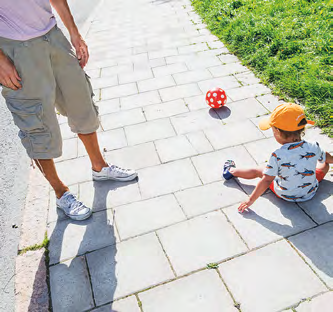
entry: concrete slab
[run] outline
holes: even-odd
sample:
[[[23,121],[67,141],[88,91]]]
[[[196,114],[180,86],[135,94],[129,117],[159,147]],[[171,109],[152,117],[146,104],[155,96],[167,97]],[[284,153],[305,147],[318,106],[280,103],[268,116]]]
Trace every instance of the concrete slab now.
[[[124,110],[142,107],[149,105],[161,103],[161,100],[159,95],[157,91],[150,91],[152,92],[147,92],[139,93],[139,94],[126,97],[122,97],[120,100],[121,105],[121,109]]]
[[[131,296],[124,299],[118,300],[110,304],[100,307],[91,311],[95,312],[141,312],[140,308],[139,307],[138,302],[135,296]]]
[[[82,311],[94,308],[94,305],[92,295],[92,291],[90,286],[89,275],[87,268],[85,257],[78,257],[51,267],[50,268],[50,283],[53,311]]]
[[[333,288],[333,264],[332,260],[333,254],[332,238],[333,224],[331,222],[305,232],[289,238],[290,241],[300,253],[309,264],[312,268],[325,282],[330,288]]]
[[[96,305],[100,305],[141,290],[172,279],[174,275],[172,271],[155,234],[152,233],[117,244],[117,245],[98,250],[87,255],[87,260],[91,277],[92,286],[95,296]]]
[[[272,193],[260,197],[250,208],[250,209],[242,214],[238,212],[238,205],[234,205],[223,210],[228,218],[251,249],[257,247],[261,246],[287,236],[298,233],[313,227],[317,225],[294,203],[290,203],[278,198]]]
[[[181,221],[186,219],[182,210],[173,195],[166,195],[155,198],[130,204],[115,208],[114,213],[118,231],[122,240],[142,234],[150,232],[155,230]]]
[[[215,211],[177,224],[161,230],[157,232],[166,253],[177,275],[183,275],[196,270],[206,267],[207,264],[221,261],[247,251],[246,246],[233,228],[220,211]]]
[[[139,297],[142,303],[142,306],[145,312],[167,312],[171,311],[194,312],[200,312],[204,311],[215,312],[223,311],[228,312],[237,312],[238,310],[233,306],[233,302],[225,287],[215,271],[203,271],[166,284],[139,294]]]
[[[317,311],[324,312],[329,312],[332,310],[333,302],[333,292],[328,292],[324,294],[302,303],[295,309],[298,312],[313,312]]]
[[[190,160],[184,159],[157,166],[143,169],[138,172],[140,177],[139,184],[143,200],[146,199],[158,196],[175,192],[184,189],[196,186],[201,185],[201,182]],[[177,179],[175,179],[175,174],[177,175]]]
[[[228,288],[233,294],[236,301],[240,303],[241,310],[245,312],[254,311],[258,312],[277,311],[287,308],[292,305],[297,303],[303,298],[315,295],[327,289],[322,283],[291,247],[284,241],[280,241],[245,255],[224,263],[220,265],[219,270]]]
[[[151,105],[144,108],[144,112],[147,119],[147,120],[151,120],[169,117],[180,114],[188,112],[189,110],[185,104],[184,100],[182,99],[178,99],[180,100],[169,101],[171,102],[165,102],[161,104]]]

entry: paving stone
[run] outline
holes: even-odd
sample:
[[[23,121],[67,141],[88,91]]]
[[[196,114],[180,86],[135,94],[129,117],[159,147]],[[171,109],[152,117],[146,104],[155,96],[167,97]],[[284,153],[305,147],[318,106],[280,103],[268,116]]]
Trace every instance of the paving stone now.
[[[209,49],[206,43],[199,43],[194,45],[194,44],[186,46],[180,47],[178,48],[179,54],[185,54],[197,52],[204,51]]]
[[[112,87],[105,88],[101,90],[101,99],[103,100],[115,98],[137,94],[138,92],[136,83],[128,83],[130,84],[126,84]]]
[[[182,73],[174,74],[173,76],[175,80],[178,85],[192,83],[192,82],[196,82],[208,79],[212,77],[210,73],[207,69],[198,69],[200,70],[187,71]]]
[[[86,73],[87,73],[89,77],[94,78],[99,78],[101,73],[101,70],[99,69],[90,69],[92,70],[87,70]]]
[[[68,160],[64,162],[60,162],[56,164],[56,168],[59,176],[62,181],[68,185],[70,185],[86,181],[91,180],[91,163],[88,157],[79,157],[79,158]]]
[[[146,92],[135,95],[130,96],[128,97],[124,97],[120,99],[121,107],[121,109],[125,110],[134,108],[143,107],[149,105],[160,103],[161,103],[161,99],[158,92],[156,91],[152,91],[150,92]]]
[[[201,183],[195,170],[190,160],[186,159],[140,170],[139,173],[140,178],[139,183],[143,199],[155,197],[161,195],[167,194],[184,189],[200,185]],[[177,179],[174,179],[176,175]]]
[[[103,67],[101,70],[101,76],[103,77],[110,76],[127,73],[132,72],[133,72],[133,65],[131,64],[125,64],[123,65],[118,65],[110,67]]]
[[[208,140],[204,134],[203,131],[196,131],[198,132],[193,132],[186,134],[186,136],[189,141],[198,154],[206,153],[209,152],[213,151],[213,148]]]
[[[231,54],[224,54],[219,56],[220,61],[224,64],[239,62],[239,60],[235,55]]]
[[[219,270],[228,288],[234,296],[236,302],[240,302],[242,311],[246,312],[251,311],[261,312],[274,311],[278,311],[288,307],[298,302],[303,298],[312,296],[326,290],[324,286],[311,270],[290,246],[286,241],[280,241],[250,253],[243,256],[221,264]],[[255,280],[255,288],[253,286]]]
[[[200,177],[204,184],[205,184],[221,180],[222,171],[224,162],[228,159],[233,159],[238,166],[251,167],[257,166],[253,159],[247,151],[243,146],[238,146],[229,148],[219,151],[209,153],[202,155],[196,156],[192,158],[193,163]]]
[[[229,99],[227,97],[227,105],[220,108],[216,110],[217,113],[223,121],[225,123],[230,123],[240,121],[244,121],[244,120],[268,114],[268,112],[255,98],[251,98],[244,100],[229,103]]]
[[[251,85],[260,83],[260,79],[255,76],[254,73],[250,72],[244,72],[235,75],[236,79],[241,82],[242,85]]]
[[[210,67],[215,65],[221,65],[221,61],[216,57],[220,55],[223,53],[227,53],[229,51],[225,48],[220,48],[218,49],[214,49],[198,52],[196,55],[202,59],[206,58],[209,59],[215,59],[216,63],[215,61],[213,65],[206,66],[206,67]]]
[[[178,53],[177,49],[173,48],[175,49],[166,49],[154,51],[148,52],[149,59],[154,59],[164,57],[171,56],[179,54]]]
[[[140,62],[134,63],[134,69],[147,68],[153,68],[166,65],[166,62],[164,57],[160,57],[162,58],[158,58],[151,60],[146,61],[148,62]]]
[[[118,78],[115,74],[114,76],[110,76],[98,78],[91,79],[91,82],[94,89],[98,89],[115,86],[118,85]]]
[[[197,95],[201,94],[201,92],[196,83],[191,83],[193,84],[188,84],[177,86],[167,88],[159,90],[163,102],[165,102],[183,98]]]
[[[219,77],[228,76],[233,74],[245,72],[249,70],[248,68],[242,65],[240,64],[242,63],[231,63],[229,64],[216,66],[209,68],[209,70],[213,76],[214,77]]]
[[[73,257],[77,255],[81,255],[87,252],[115,244],[116,240],[116,235],[113,224],[113,218],[111,210],[104,210],[93,214],[89,219],[82,221],[73,221],[69,219],[64,220],[49,224],[48,235],[50,239],[49,251],[50,249],[50,265]]]
[[[171,121],[175,128],[178,134],[183,134],[210,128],[214,127],[215,128],[223,124],[214,110],[202,109],[204,110],[199,110],[191,112],[178,115],[177,116],[171,117]]]
[[[58,162],[70,159],[76,158],[78,154],[78,139],[76,138],[73,138],[64,140],[63,141],[62,156],[58,158],[55,159],[55,162]]]
[[[59,311],[63,312],[68,311],[82,311],[90,309],[94,307],[94,304],[89,279],[89,274],[87,270],[86,262],[84,257],[78,257],[54,266],[50,267],[50,282],[53,311]]]
[[[305,260],[319,276],[324,280],[327,285],[331,288],[333,287],[333,262],[332,264],[333,250],[332,239],[333,223],[331,222],[305,232],[289,238],[290,241],[296,248],[304,258]]]
[[[254,97],[269,93],[271,92],[269,88],[268,88],[262,84],[255,84],[248,86],[244,86],[230,90],[229,90],[228,94],[234,102],[240,100]]]
[[[94,312],[141,312],[140,308],[139,307],[138,302],[135,296],[131,296],[117,301],[115,301],[111,304],[106,305],[96,309],[92,310]]]
[[[307,128],[305,132],[305,137],[304,135],[303,139],[312,142],[318,142],[320,146],[324,151],[329,152],[332,154],[333,154],[333,139],[322,133],[320,128],[314,127],[310,127],[312,128]]]
[[[183,275],[198,269],[203,268],[209,263],[221,261],[246,251],[247,249],[236,232],[228,222],[221,212],[217,211],[185,221],[158,231],[158,235],[165,251],[173,267],[178,275]]]
[[[163,163],[178,159],[189,157],[198,154],[197,152],[186,137],[187,136],[177,136],[175,137],[169,138],[161,140],[156,141],[155,143],[157,151]]]
[[[215,149],[220,149],[237,145],[249,142],[258,140],[264,138],[264,136],[253,124],[253,123],[247,120],[243,120],[245,121],[232,123],[211,129],[204,130],[205,134],[212,145]],[[238,135],[241,133],[243,135]]]
[[[247,199],[246,195],[240,188],[235,181],[228,181],[227,183],[217,182],[210,184],[189,189],[175,193],[178,201],[188,217],[191,217],[222,208],[239,202],[239,203]]]
[[[209,43],[208,44],[211,49],[214,49],[225,48],[224,44],[220,41],[218,40],[216,41],[209,41]]]
[[[144,92],[148,91],[161,89],[177,85],[171,75],[167,75],[169,76],[163,76],[155,78],[144,80],[138,82],[138,88],[140,92]]]
[[[185,102],[188,106],[191,111],[198,110],[205,108],[207,109],[208,107],[205,100],[205,95],[201,94],[202,95],[192,97],[184,98]]]
[[[295,234],[313,227],[316,225],[295,203],[288,202],[278,198],[274,194],[270,193],[261,197],[252,205],[250,209],[242,214],[238,212],[238,208],[239,204],[234,205],[223,210],[231,222],[235,227],[251,249],[277,240],[282,237],[286,237]]]
[[[298,306],[295,310],[298,312],[313,312],[317,311],[324,312],[329,312],[332,310],[333,300],[333,292],[331,291],[307,301],[305,301]]]
[[[152,233],[120,243],[115,246],[108,247],[88,254],[87,258],[96,304],[100,305],[119,298],[166,281],[174,277],[172,271],[155,234]]]
[[[172,311],[193,312],[200,312],[205,311],[214,312],[218,312],[222,311],[227,312],[237,312],[238,310],[234,307],[233,302],[223,283],[215,272],[206,270],[174,281],[139,294],[139,297],[142,303],[142,306],[145,312],[168,312]]]
[[[209,90],[213,88],[220,87],[224,90],[228,90],[235,88],[238,88],[240,85],[236,78],[232,76],[228,76],[226,77],[215,78],[211,79],[202,81],[198,83],[199,87],[204,94]],[[229,94],[229,90],[228,92],[227,95]]]
[[[126,127],[125,130],[129,146],[130,145],[134,145],[164,138],[170,137],[175,135],[175,132],[169,120],[170,119],[161,119],[159,120],[151,121],[141,124]]]
[[[150,70],[144,69],[146,70],[141,70],[135,71],[128,73],[123,73],[118,75],[119,80],[119,84],[125,84],[129,83],[143,80],[153,78],[153,72],[149,69]]]
[[[96,102],[97,107],[98,106],[99,113],[100,117],[102,115],[113,113],[120,111],[120,100],[118,99],[111,99],[113,100],[109,100]]]
[[[259,128],[259,124],[262,119],[266,118],[266,116],[259,116],[261,117],[251,118],[250,117],[250,121],[256,126],[259,131],[261,131],[266,138],[270,138],[274,137],[274,135],[272,129],[273,128],[271,128],[267,130],[260,130]]]
[[[21,312],[26,311],[48,311],[49,307],[49,292],[47,282],[47,271],[45,259],[44,248],[36,251],[29,251],[16,257],[15,270],[16,271],[15,278],[15,311]],[[3,291],[5,291],[5,284]]]
[[[162,196],[148,200],[134,203],[115,208],[115,218],[120,237],[122,240],[152,231],[181,221],[186,219],[182,210],[173,195]]]
[[[161,104],[157,104],[144,107],[144,112],[147,119],[147,120],[151,120],[169,117],[187,112],[189,111],[183,99],[178,99],[180,100],[169,101],[171,102],[165,102]]]
[[[63,139],[63,140],[72,138],[77,137],[77,134],[72,132],[70,128],[67,123],[67,120],[66,123],[64,123],[60,125],[61,135]]]
[[[130,125],[141,123],[146,121],[145,117],[141,108],[136,108],[134,109],[122,111],[116,113],[105,115],[100,117],[104,130],[108,130],[125,127],[125,126]]]
[[[154,76],[157,77],[169,76],[169,75],[188,71],[188,69],[185,63],[177,63],[173,64],[164,66],[157,67],[153,69]]]
[[[333,220],[333,172],[331,169],[325,177],[323,181],[319,183],[319,188],[316,194],[311,200],[303,202],[297,204],[304,209],[306,213],[310,215],[313,220],[320,224]]]
[[[111,130],[98,133],[98,138],[100,149],[104,151],[109,151],[127,146],[127,142],[125,134],[124,129],[118,128],[120,129]],[[87,153],[83,144],[80,140],[78,143],[78,156],[82,156],[87,155]],[[92,166],[90,165],[89,169]]]
[[[258,95],[257,100],[263,105],[271,112],[279,105],[285,103],[283,100],[279,100],[279,98],[278,97],[271,94],[264,94],[266,95],[259,96]]]
[[[105,181],[97,182],[88,181],[90,182],[81,183],[79,186],[79,199],[86,205],[94,209],[92,211],[97,211],[104,210],[108,208],[112,208],[118,206],[141,200],[141,196],[139,188],[136,180],[128,182]]]
[[[280,148],[282,146],[274,139],[276,138],[270,138],[266,139],[260,140],[253,142],[247,143],[244,145],[245,147],[258,164],[262,165],[266,163],[269,159],[271,155],[275,150]]]

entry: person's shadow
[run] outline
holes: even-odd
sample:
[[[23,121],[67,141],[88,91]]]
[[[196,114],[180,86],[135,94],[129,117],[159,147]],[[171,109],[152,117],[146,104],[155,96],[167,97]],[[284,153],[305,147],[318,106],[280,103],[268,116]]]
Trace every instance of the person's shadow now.
[[[67,312],[65,311],[76,312],[90,310],[97,306],[110,303],[114,300],[114,295],[117,285],[117,280],[115,271],[116,267],[116,256],[117,250],[116,246],[117,238],[112,210],[107,208],[107,198],[109,193],[118,188],[137,182],[137,180],[129,182],[121,182],[106,181],[93,183],[94,191],[94,197],[92,207],[94,211],[93,215],[89,219],[82,221],[73,221],[66,217],[62,212],[57,209],[58,217],[49,240],[49,277],[51,296],[51,305],[54,312]],[[29,311],[34,311],[35,304],[31,302],[31,310],[29,306]],[[107,282],[103,283],[105,276],[107,276]],[[34,290],[38,293],[38,284]],[[98,265],[101,260],[103,265]],[[50,207],[50,209],[56,209],[56,207]],[[111,308],[111,312],[117,312]],[[106,261],[108,265],[104,265]]]
[[[254,210],[250,209],[242,214],[244,218],[252,220],[258,223],[272,232],[285,237],[294,245],[299,252],[305,256],[306,261],[309,261],[314,267],[314,269],[319,275],[326,276],[322,279],[333,279],[333,246],[332,242],[333,222],[328,222],[333,220],[333,213],[329,213],[329,207],[322,202],[333,196],[333,182],[328,180],[323,180],[320,185],[316,195],[310,201],[297,204],[300,208],[314,223],[314,227],[303,232],[289,235],[287,233],[293,233],[293,227],[297,222],[297,214],[290,213],[289,209],[285,207],[280,209],[283,216],[289,219],[292,225],[281,224],[265,218],[257,214]],[[330,171],[328,175],[333,175]]]

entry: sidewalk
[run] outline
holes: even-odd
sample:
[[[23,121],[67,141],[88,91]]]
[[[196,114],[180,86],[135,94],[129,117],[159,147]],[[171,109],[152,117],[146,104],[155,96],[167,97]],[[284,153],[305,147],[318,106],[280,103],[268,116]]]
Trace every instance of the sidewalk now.
[[[333,195],[333,170],[328,174],[315,198],[308,202],[296,204],[279,200],[269,192],[256,201],[252,211],[242,215],[237,212],[237,206],[253,189],[257,181],[234,180],[226,182],[221,180],[221,168],[225,159],[234,159],[236,163],[248,166],[264,163],[277,145],[270,131],[261,132],[257,126],[260,117],[272,111],[280,102],[258,79],[205,28],[187,0],[105,0],[93,21],[86,37],[91,56],[87,68],[99,106],[103,130],[99,129],[99,139],[106,158],[118,165],[139,170],[139,180],[130,183],[92,182],[89,160],[82,144],[70,131],[64,118],[59,118],[64,140],[64,154],[57,164],[60,176],[85,204],[93,206],[94,216],[83,222],[72,222],[56,210],[54,194],[36,170],[31,173],[32,179],[22,230],[20,249],[42,242],[46,228],[49,239],[49,267],[45,267],[43,250],[30,251],[18,257],[16,282],[18,296],[17,311],[47,311],[50,304],[55,312],[75,311],[162,312],[238,312],[313,311],[330,311],[333,304]],[[209,109],[204,100],[207,89],[217,86],[223,88],[229,97],[226,107],[216,111]],[[318,141],[328,152],[333,152],[333,140],[321,134],[318,128],[307,129],[306,139]],[[45,277],[49,273],[51,304],[48,298]]]

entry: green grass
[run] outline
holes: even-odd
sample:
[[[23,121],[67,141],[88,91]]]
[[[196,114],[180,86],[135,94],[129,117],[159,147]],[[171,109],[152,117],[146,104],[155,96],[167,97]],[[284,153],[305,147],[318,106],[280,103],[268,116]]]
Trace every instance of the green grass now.
[[[192,0],[193,5],[208,26],[210,30],[224,42],[231,52],[235,54],[260,77],[262,81],[273,89],[273,93],[287,100],[305,105],[308,116],[315,119],[316,123],[326,133],[333,137],[333,103],[332,99],[333,87],[332,52],[332,18],[333,8],[332,1],[297,0]]]

